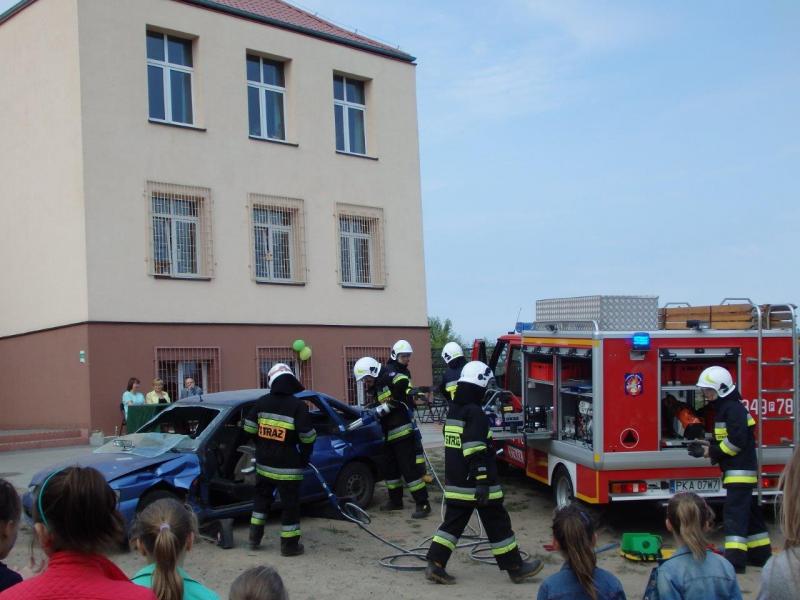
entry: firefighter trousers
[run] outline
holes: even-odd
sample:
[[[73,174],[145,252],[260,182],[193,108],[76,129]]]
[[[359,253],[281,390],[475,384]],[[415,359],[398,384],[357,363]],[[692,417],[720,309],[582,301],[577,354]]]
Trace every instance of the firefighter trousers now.
[[[492,553],[500,570],[513,570],[520,567],[522,560],[508,514],[501,501],[492,501],[487,506],[478,507],[473,503],[466,503],[447,501],[444,520],[434,535],[426,558],[445,567],[472,515],[476,508],[490,542]]]
[[[416,504],[428,503],[428,493],[425,481],[423,479],[424,471],[424,464],[417,463],[417,450],[414,436],[410,435],[403,439],[385,444],[386,463],[384,476],[389,495],[390,502],[398,506],[402,504],[403,490],[403,479]]]
[[[300,521],[300,486],[303,480],[276,480],[257,474],[256,487],[256,492],[250,524],[250,543],[259,544],[263,536],[267,516],[274,499],[275,489],[279,492],[282,508],[280,539],[282,546],[292,547],[298,544],[301,536]]]
[[[761,509],[753,492],[754,488],[750,486],[728,486],[724,508],[725,558],[736,568],[740,570],[745,568],[747,564],[762,566],[771,557],[771,543]]]

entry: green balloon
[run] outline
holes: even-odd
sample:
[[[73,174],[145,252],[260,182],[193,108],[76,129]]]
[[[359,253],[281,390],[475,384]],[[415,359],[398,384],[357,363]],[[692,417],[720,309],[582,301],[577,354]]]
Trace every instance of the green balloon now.
[[[307,360],[312,356],[312,350],[309,346],[305,346],[299,352],[299,356],[302,361],[306,361]]]
[[[297,352],[301,352],[306,346],[306,345],[303,339],[298,339],[293,342],[292,346],[293,350]]]

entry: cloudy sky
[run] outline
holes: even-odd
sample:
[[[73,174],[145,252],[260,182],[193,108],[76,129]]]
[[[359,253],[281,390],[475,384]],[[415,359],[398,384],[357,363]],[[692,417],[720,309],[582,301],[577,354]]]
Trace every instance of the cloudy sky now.
[[[305,0],[299,5],[347,27],[396,45],[418,57],[417,70],[429,314],[452,318],[463,337],[492,336],[512,326],[521,309],[521,319],[531,319],[536,298],[591,294],[643,293],[660,295],[661,301],[715,302],[726,296],[749,296],[760,302],[799,301],[800,175],[800,3],[791,0],[755,2],[741,0],[644,2],[587,0],[496,0],[492,3],[474,0]],[[0,12],[14,2],[0,0]]]

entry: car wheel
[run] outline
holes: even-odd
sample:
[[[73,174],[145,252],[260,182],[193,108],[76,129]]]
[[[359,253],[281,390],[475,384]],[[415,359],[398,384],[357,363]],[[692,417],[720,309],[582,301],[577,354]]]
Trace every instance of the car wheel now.
[[[574,487],[568,471],[563,465],[558,465],[554,471],[551,484],[555,503],[557,508],[561,508],[574,502]]]
[[[375,484],[375,477],[372,471],[368,465],[360,462],[350,462],[343,467],[338,476],[335,485],[335,494],[341,499],[347,498],[361,508],[366,509],[372,500]]]
[[[157,489],[147,492],[145,495],[141,497],[136,509],[136,514],[138,514],[149,505],[158,500],[165,499],[172,499],[180,502],[181,501],[177,494],[165,489]]]

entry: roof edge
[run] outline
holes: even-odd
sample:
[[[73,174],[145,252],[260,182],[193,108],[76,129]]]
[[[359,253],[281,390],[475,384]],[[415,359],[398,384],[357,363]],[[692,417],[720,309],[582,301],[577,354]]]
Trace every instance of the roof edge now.
[[[404,52],[370,45],[346,38],[289,23],[229,6],[210,0],[177,0],[177,1],[201,7],[269,25],[307,35],[335,43],[409,63],[415,63],[417,58]],[[26,2],[32,2],[37,0],[26,0]]]
[[[7,21],[19,12],[23,10],[27,7],[34,3],[37,0],[23,0],[13,5],[3,13],[0,13],[0,25]]]

